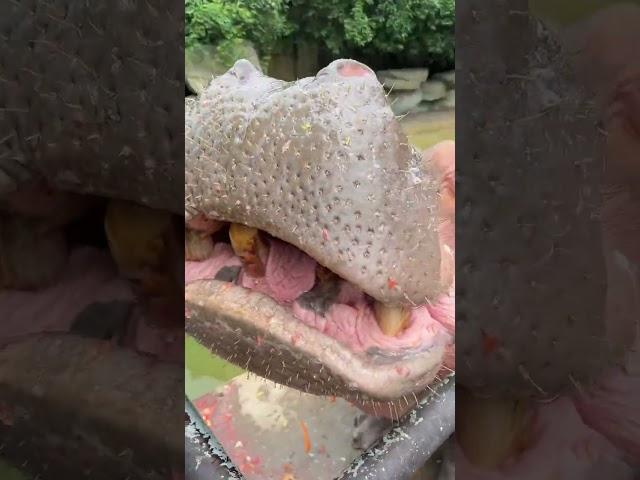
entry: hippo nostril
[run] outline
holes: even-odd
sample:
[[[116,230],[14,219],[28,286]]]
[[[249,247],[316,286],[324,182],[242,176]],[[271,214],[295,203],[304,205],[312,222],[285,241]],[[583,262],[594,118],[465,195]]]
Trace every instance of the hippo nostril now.
[[[339,74],[346,77],[360,77],[372,74],[371,70],[365,66],[357,62],[353,61],[347,61],[339,65],[337,69]]]

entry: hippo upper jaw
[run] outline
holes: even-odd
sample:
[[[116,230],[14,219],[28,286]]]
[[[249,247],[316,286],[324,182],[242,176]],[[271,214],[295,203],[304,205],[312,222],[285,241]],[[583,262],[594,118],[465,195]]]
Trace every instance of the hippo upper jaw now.
[[[198,99],[187,107],[185,162],[185,212],[188,220],[195,215],[256,227],[295,246],[381,302],[388,304],[413,306],[435,301],[451,284],[441,277],[442,252],[440,248],[438,208],[440,183],[433,170],[423,164],[420,154],[411,147],[388,103],[381,85],[368,67],[351,60],[336,60],[313,77],[288,84],[266,77],[246,61],[239,61],[230,71],[214,80]]]

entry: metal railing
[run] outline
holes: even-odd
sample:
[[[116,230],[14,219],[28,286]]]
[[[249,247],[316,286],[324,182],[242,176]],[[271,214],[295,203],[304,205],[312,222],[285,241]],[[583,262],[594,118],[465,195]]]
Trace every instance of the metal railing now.
[[[433,389],[433,393],[421,401],[402,421],[357,458],[335,480],[405,480],[430,459],[453,433],[455,429],[455,376],[452,375]],[[240,480],[244,478],[213,433],[204,422],[191,402],[186,398],[185,453],[185,480],[224,479]]]

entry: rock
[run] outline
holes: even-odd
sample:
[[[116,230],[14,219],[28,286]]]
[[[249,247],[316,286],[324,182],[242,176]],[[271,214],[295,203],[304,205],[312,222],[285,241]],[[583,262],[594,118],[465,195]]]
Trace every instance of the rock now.
[[[442,99],[447,95],[447,87],[445,83],[441,81],[437,80],[429,80],[421,84],[422,98],[426,101],[434,101]]]
[[[432,103],[435,109],[441,110],[444,109],[455,109],[455,90],[451,90],[446,94],[445,98],[444,98]]]
[[[209,83],[213,77],[225,73],[239,59],[244,58],[248,60],[257,68],[261,70],[259,58],[256,51],[250,42],[246,41],[241,41],[234,44],[230,51],[229,55],[226,50],[223,58],[219,51],[219,46],[215,45],[199,45],[185,49],[185,78],[187,86],[193,93],[199,94]]]
[[[450,71],[440,72],[433,75],[432,79],[441,81],[445,83],[448,89],[455,89],[455,69]]]
[[[397,92],[399,93],[392,92],[389,94],[389,98],[393,112],[397,115],[401,115],[410,111],[422,101],[422,93],[419,89],[412,92]]]
[[[418,104],[418,105],[411,109],[412,113],[416,113],[431,112],[438,109],[436,104],[435,106],[434,103],[436,102],[429,102],[423,101]]]
[[[421,83],[425,81],[428,77],[429,73],[428,69],[420,68],[411,68],[407,69],[395,69],[378,71],[377,74],[379,81],[384,84],[387,89],[400,90],[415,90],[419,88]]]
[[[455,90],[452,90],[448,92],[446,96],[443,100],[443,105],[447,108],[455,109]]]

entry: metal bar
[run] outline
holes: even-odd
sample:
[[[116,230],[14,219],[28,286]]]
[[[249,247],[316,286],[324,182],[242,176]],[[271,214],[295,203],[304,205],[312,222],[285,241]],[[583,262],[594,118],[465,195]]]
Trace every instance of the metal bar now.
[[[377,443],[355,460],[336,480],[406,480],[435,453],[453,433],[455,429],[455,377],[452,376],[435,389],[433,394],[421,401],[399,426],[394,428]]]
[[[197,410],[189,399],[185,397],[185,480],[243,480],[244,478],[224,450],[222,446],[211,431],[202,420]]]

